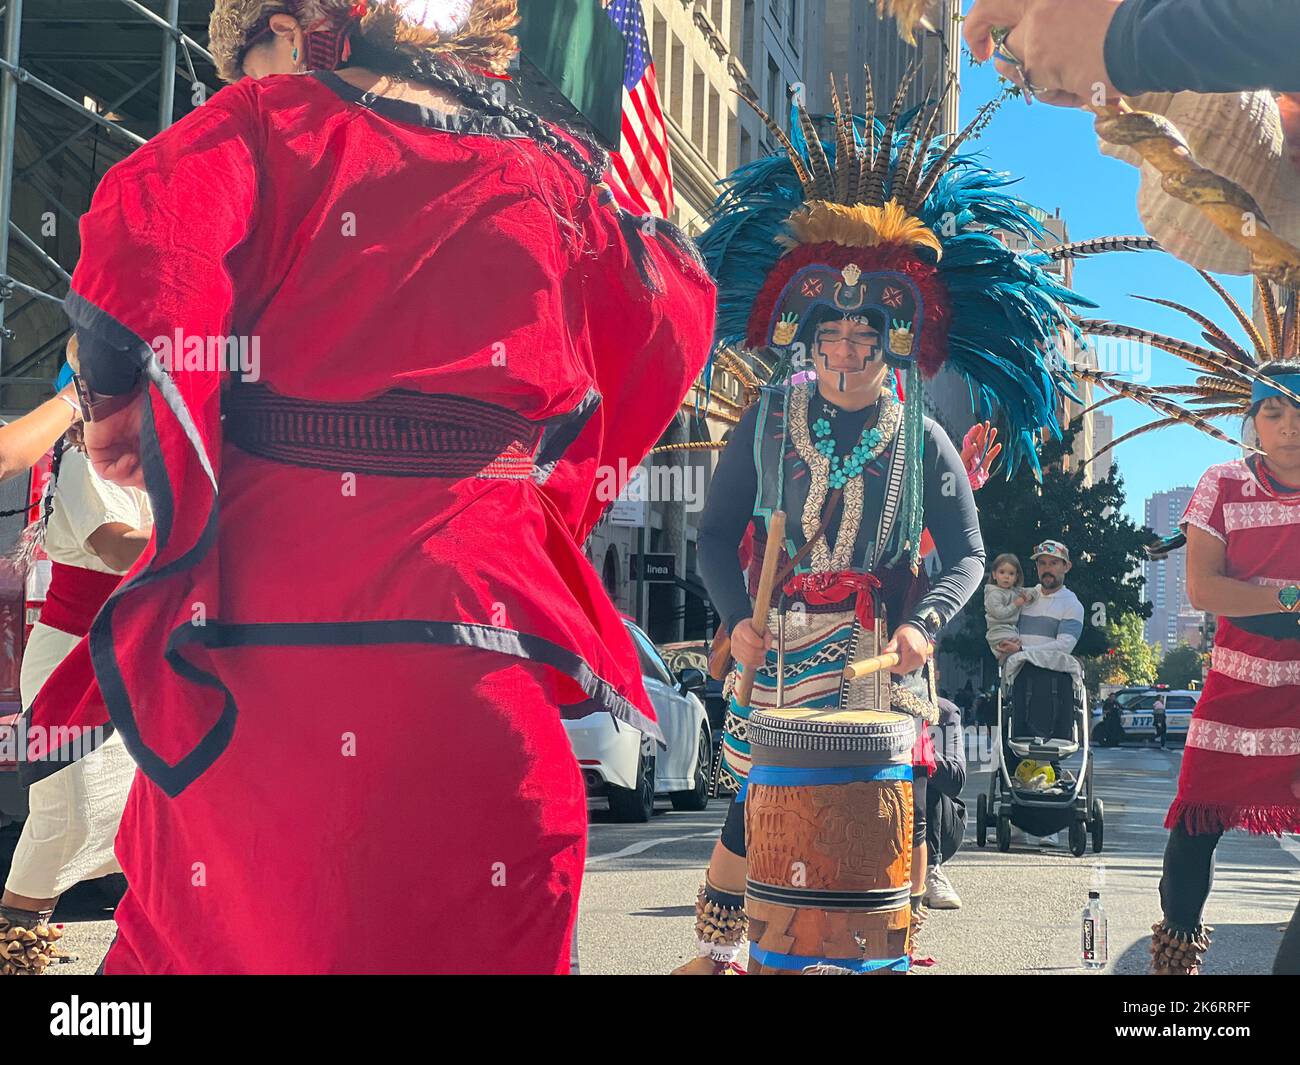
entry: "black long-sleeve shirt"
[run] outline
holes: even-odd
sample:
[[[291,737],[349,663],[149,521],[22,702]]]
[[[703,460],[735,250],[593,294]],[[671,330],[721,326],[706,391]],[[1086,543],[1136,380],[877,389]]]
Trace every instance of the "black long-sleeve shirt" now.
[[[974,498],[961,457],[941,427],[927,418],[925,423],[924,470],[926,522],[943,568],[931,587],[902,622],[919,620],[933,609],[946,624],[979,587],[983,579],[985,555]],[[700,572],[715,608],[730,632],[754,613],[745,577],[739,564],[738,547],[751,520],[758,485],[754,457],[754,440],[758,409],[756,404],[745,413],[724,450],[714,473],[699,530],[698,547]],[[857,412],[839,411],[831,423],[838,454],[844,454],[853,446],[876,407]],[[834,546],[839,528],[842,505],[827,530],[827,542]]]
[[[1296,0],[1125,0],[1116,11],[1105,40],[1105,63],[1109,80],[1123,93],[1194,91],[1212,93],[1260,89],[1300,92],[1300,2]]]

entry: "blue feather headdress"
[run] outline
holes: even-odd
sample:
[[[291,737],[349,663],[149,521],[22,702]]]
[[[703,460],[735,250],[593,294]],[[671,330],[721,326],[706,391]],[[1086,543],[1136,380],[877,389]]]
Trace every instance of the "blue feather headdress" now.
[[[892,559],[918,565],[921,527],[922,382],[946,364],[966,378],[977,417],[1000,420],[1005,427],[1009,475],[1024,460],[1037,469],[1036,438],[1043,429],[1060,436],[1056,412],[1068,365],[1059,355],[1068,337],[1082,341],[1070,308],[1096,306],[1059,283],[1045,268],[1069,250],[1025,255],[1012,250],[994,234],[998,231],[1039,243],[1046,233],[1027,206],[1007,191],[1013,180],[958,150],[994,105],[987,105],[970,125],[946,142],[937,133],[939,102],[904,115],[901,106],[916,71],[905,76],[886,119],[876,119],[869,70],[864,113],[858,115],[832,82],[833,140],[823,142],[807,109],[797,102],[792,109],[789,135],[751,102],[784,150],[741,167],[725,180],[698,246],[719,288],[715,351],[734,364],[731,348],[747,349],[773,368],[772,384],[785,378],[803,326],[828,308],[844,316],[854,309],[882,324],[881,354],[905,387],[909,471]],[[1120,240],[1105,250],[1130,250],[1135,242]]]

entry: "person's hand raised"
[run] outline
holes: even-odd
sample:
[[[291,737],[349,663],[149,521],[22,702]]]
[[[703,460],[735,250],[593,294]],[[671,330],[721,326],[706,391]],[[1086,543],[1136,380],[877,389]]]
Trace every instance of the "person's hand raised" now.
[[[1058,106],[1085,107],[1117,100],[1120,94],[1108,78],[1104,53],[1106,34],[1121,0],[977,0],[964,21],[963,34],[974,56],[983,62],[1000,50],[1007,58],[996,58],[997,71],[1041,101]],[[999,50],[994,43],[993,33],[998,29],[1010,30]]]

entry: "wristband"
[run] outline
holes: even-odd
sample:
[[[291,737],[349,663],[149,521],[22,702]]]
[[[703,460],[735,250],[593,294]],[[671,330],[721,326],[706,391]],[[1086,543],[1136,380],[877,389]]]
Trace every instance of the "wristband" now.
[[[909,619],[901,624],[911,625],[921,631],[931,645],[937,645],[938,636],[942,623],[937,611],[931,608],[921,617]]]
[[[73,379],[80,403],[83,420],[88,423],[103,420],[130,405],[140,394],[141,390],[138,382],[129,392],[108,396],[94,392],[78,373]]]
[[[1287,613],[1294,613],[1300,610],[1300,589],[1294,584],[1290,584],[1278,589],[1276,597],[1281,610]]]

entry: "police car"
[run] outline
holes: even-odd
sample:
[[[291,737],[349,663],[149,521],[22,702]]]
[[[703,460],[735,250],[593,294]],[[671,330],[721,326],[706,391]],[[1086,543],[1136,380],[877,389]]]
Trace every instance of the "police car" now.
[[[1157,700],[1163,700],[1166,717],[1166,734],[1168,738],[1186,737],[1193,711],[1201,694],[1199,691],[1154,688],[1125,702],[1120,712],[1120,721],[1126,739],[1155,736],[1154,711]]]

